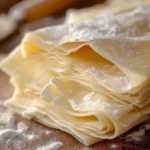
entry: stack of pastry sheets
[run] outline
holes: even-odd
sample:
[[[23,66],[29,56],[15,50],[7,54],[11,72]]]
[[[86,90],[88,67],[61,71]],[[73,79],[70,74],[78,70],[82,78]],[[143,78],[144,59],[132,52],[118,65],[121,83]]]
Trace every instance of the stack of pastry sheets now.
[[[5,105],[26,118],[30,119],[34,119],[50,127],[59,129],[68,132],[85,145],[90,145],[95,143],[104,139],[112,139],[122,134],[136,125],[148,119],[150,112],[150,10],[150,5],[146,5],[123,14],[110,15],[89,20],[79,24],[70,24],[44,28],[27,34],[20,44],[1,64],[1,69],[10,76],[11,82],[15,86],[15,91],[13,97],[6,101]]]

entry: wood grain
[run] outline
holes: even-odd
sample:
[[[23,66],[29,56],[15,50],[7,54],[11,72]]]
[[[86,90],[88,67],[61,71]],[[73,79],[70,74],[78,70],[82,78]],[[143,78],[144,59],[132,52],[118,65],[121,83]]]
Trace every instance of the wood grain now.
[[[38,138],[31,141],[30,140],[26,140],[20,135],[13,139],[7,138],[5,141],[1,142],[0,140],[0,150],[35,150],[38,148],[37,147],[45,145],[51,141],[62,141],[64,144],[61,150],[150,150],[150,142],[149,144],[150,138],[150,130],[145,132],[147,133],[146,134],[141,141],[138,142],[134,141],[126,141],[124,137],[129,133],[131,132],[131,131],[121,136],[112,140],[106,140],[98,143],[89,147],[87,147],[83,145],[70,135],[64,132],[46,127],[34,121],[28,120],[27,120],[16,114],[15,117],[15,121],[16,125],[20,121],[26,124],[29,128],[28,133],[33,133],[39,136],[38,137]],[[0,101],[3,101],[11,96],[13,91],[13,87],[10,85],[9,81],[9,77],[0,71]],[[0,105],[0,111],[1,113],[7,110],[4,106]],[[52,133],[49,135],[43,134],[43,131],[47,131],[45,130],[50,130]],[[133,131],[138,129],[138,127],[135,128],[131,130]]]

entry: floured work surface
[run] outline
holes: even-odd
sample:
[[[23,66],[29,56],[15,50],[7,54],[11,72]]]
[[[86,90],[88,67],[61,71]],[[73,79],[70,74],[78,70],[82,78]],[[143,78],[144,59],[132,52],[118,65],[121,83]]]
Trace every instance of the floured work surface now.
[[[127,133],[119,137],[112,140],[108,140],[102,141],[96,144],[89,147],[87,147],[83,145],[74,138],[68,134],[61,131],[49,128],[38,123],[34,121],[27,120],[15,114],[16,115],[13,115],[14,120],[13,121],[9,121],[9,125],[8,127],[8,123],[4,125],[2,130],[2,124],[0,124],[0,133],[4,132],[5,129],[13,129],[18,126],[17,125],[17,124],[22,123],[26,125],[28,129],[28,131],[24,131],[20,134],[16,135],[13,135],[9,133],[8,135],[4,137],[4,135],[0,134],[0,150],[9,150],[7,149],[14,150],[21,150],[25,149],[30,150],[35,150],[39,148],[47,145],[54,141],[58,142],[62,142],[63,144],[60,149],[61,150],[117,150],[122,149],[131,150],[138,150],[136,149],[143,150],[150,149],[150,130],[146,130],[145,133],[138,127],[136,127]],[[1,114],[5,113],[5,114],[9,111],[5,108],[4,108],[2,104],[3,100],[11,96],[13,90],[11,85],[9,84],[9,80],[7,76],[4,73],[0,72],[0,110]],[[136,138],[129,138],[134,132]]]

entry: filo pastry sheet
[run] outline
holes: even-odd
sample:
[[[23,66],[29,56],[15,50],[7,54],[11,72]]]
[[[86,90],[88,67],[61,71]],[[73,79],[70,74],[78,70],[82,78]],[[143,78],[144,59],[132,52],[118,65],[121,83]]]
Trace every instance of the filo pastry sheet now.
[[[82,143],[86,145],[90,145],[105,139],[112,139],[122,134],[133,127],[149,118],[150,110],[150,22],[150,5],[146,5],[124,13],[102,17],[98,17],[79,24],[74,24],[62,25],[40,29],[27,34],[24,38],[19,46],[1,63],[1,69],[10,76],[10,80],[15,88],[14,94],[10,99],[5,102],[5,105],[26,118],[35,120],[47,126],[65,131],[73,136]]]

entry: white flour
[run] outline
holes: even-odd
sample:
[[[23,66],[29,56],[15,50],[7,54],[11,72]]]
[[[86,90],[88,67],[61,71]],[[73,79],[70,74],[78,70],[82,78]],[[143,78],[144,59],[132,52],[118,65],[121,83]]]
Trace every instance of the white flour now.
[[[139,130],[128,135],[125,137],[129,140],[130,138],[130,140],[141,141],[143,136],[145,135],[145,129],[139,129]]]
[[[28,126],[23,123],[24,122],[19,122],[17,125],[18,130],[22,131],[23,132],[28,130]]]
[[[23,134],[23,135],[27,140],[31,141],[39,138],[39,136],[33,133],[31,134],[25,134],[27,133]]]
[[[48,130],[45,130],[40,133],[43,133],[41,135],[37,135],[33,133],[29,133],[28,129],[30,128],[25,124],[26,123],[20,122],[16,123],[15,120],[14,113],[8,110],[3,113],[0,114],[0,142],[8,144],[9,143],[15,139],[16,141],[16,137],[18,137],[17,146],[15,143],[13,146],[16,150],[20,150],[22,146],[22,141],[21,143],[20,139],[24,140],[31,141],[38,139],[43,134],[48,135],[50,135],[52,132]],[[39,150],[59,150],[63,145],[63,143],[58,141],[51,141],[48,145],[42,146],[36,149]]]
[[[142,141],[144,136],[145,136],[145,131],[150,129],[150,122],[148,122],[142,126],[138,129],[138,131],[133,132],[130,134],[129,134],[125,137],[127,141],[128,140],[141,141]]]
[[[2,143],[8,145],[11,143],[11,144],[15,150],[21,150],[23,145],[23,141],[27,141],[27,143],[31,141],[31,142],[38,139],[44,135],[45,135],[49,136],[52,132],[46,129],[42,130],[39,134],[32,133],[28,131],[29,127],[23,122],[16,122],[14,115],[14,113],[8,110],[4,110],[6,111],[0,113],[0,143]],[[59,150],[63,145],[63,143],[59,141],[51,141],[49,144],[45,145],[42,146],[37,148],[35,144],[35,147],[38,150]],[[13,143],[14,139],[16,141],[17,139],[17,142]],[[0,148],[1,150],[1,146]]]
[[[23,122],[19,122],[17,125],[17,129],[9,128],[1,129],[0,132],[0,139],[11,138],[17,136],[22,133],[28,130],[28,128]]]
[[[28,141],[29,140],[33,140],[37,138],[37,135],[33,134],[31,134],[27,136]]]
[[[49,144],[41,147],[36,148],[38,149],[36,150],[59,150],[63,145],[63,143],[59,141],[54,141]]]
[[[110,150],[117,150],[118,148],[119,147],[115,144],[111,144],[110,146]]]
[[[52,132],[47,130],[45,133],[46,135],[50,135]]]
[[[0,140],[5,142],[8,139],[18,136],[22,136],[26,139],[30,141],[31,140],[37,139],[38,137],[38,136],[32,133],[33,134],[27,133],[28,129],[28,126],[22,122],[17,123],[16,125],[15,120],[15,119],[13,115],[15,115],[12,112],[8,111],[5,112],[0,115]]]
[[[21,132],[22,134],[21,130],[5,129],[1,129],[3,130],[0,130],[0,137],[1,139],[4,138],[2,139],[7,138],[11,138],[20,134]]]
[[[0,124],[3,124],[12,123],[10,124],[14,123],[14,119],[13,114],[11,111],[9,111],[2,113],[0,116]]]

